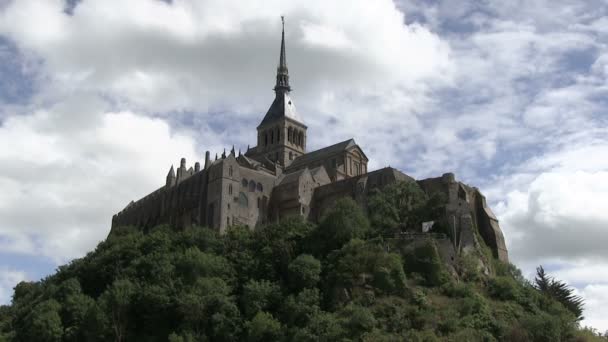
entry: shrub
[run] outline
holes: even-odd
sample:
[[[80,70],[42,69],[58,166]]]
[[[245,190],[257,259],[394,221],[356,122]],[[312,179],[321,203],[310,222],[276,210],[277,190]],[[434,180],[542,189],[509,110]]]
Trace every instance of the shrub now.
[[[521,289],[519,284],[512,278],[508,276],[501,276],[490,279],[488,286],[488,291],[491,296],[497,299],[504,300],[517,300],[520,296]]]

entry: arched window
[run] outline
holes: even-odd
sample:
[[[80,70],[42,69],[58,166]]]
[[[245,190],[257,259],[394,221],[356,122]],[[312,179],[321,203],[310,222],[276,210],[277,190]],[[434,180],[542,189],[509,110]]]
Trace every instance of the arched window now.
[[[239,194],[239,198],[238,202],[241,207],[243,207],[247,208],[248,206],[248,199],[245,193],[241,192]]]
[[[242,181],[242,185],[245,189],[248,185],[248,180],[245,178],[243,178]]]
[[[256,188],[256,183],[252,180],[250,180],[249,183],[249,190],[250,192],[254,192]]]
[[[288,140],[291,144],[292,140],[292,129],[290,126],[288,129]]]
[[[276,131],[277,135],[276,133],[277,139],[277,143],[280,143],[280,136],[281,136],[280,132],[280,128],[277,128]]]
[[[229,166],[229,168],[228,173],[231,178],[233,175],[233,170],[232,166]]]
[[[257,185],[257,190],[259,191],[263,191],[263,186],[262,184],[258,182]]]
[[[229,195],[232,195],[233,191],[233,189],[232,184],[229,184],[228,191]]]

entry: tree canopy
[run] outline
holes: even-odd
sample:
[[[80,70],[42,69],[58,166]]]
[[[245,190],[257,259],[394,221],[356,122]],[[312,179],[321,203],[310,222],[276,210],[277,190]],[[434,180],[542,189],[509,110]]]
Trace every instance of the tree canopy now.
[[[23,282],[16,285],[11,306],[0,306],[0,341],[357,341],[569,341],[581,336],[600,339],[596,335],[576,329],[583,304],[566,285],[539,272],[535,287],[524,281],[513,266],[496,267],[496,274],[485,274],[473,266],[467,272],[477,274],[466,278],[452,277],[437,254],[437,246],[433,240],[405,249],[377,233],[405,222],[417,222],[428,217],[437,204],[429,197],[408,185],[398,185],[378,194],[369,216],[351,199],[338,200],[317,226],[296,217],[251,230],[245,227],[231,227],[223,236],[201,226],[178,231],[166,226],[153,227],[146,235],[134,229],[123,229],[98,245],[94,251],[59,268],[56,273],[38,282]]]

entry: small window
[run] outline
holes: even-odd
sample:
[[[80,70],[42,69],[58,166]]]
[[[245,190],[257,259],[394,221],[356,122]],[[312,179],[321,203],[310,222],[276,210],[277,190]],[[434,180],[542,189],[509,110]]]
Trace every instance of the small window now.
[[[263,186],[262,184],[258,182],[257,185],[257,190],[259,191],[263,191]]]
[[[232,177],[233,175],[233,170],[232,166],[229,166],[229,170],[228,171],[229,177]]]
[[[252,180],[250,180],[249,183],[249,190],[250,192],[254,192],[256,188],[256,183]]]
[[[242,180],[242,185],[243,187],[247,187],[248,185],[248,180],[244,178]]]
[[[293,160],[293,153],[291,152],[289,152],[289,160]]]
[[[232,184],[229,184],[228,191],[229,195],[232,195],[233,191],[233,189]]]

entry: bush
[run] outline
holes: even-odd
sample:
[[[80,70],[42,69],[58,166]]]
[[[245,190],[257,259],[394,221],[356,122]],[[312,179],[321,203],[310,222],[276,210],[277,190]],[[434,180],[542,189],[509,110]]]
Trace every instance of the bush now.
[[[521,289],[519,284],[512,278],[508,276],[501,276],[490,279],[488,286],[488,291],[491,296],[497,299],[502,300],[516,300],[520,297]]]
[[[369,231],[370,226],[367,218],[357,203],[349,197],[345,197],[337,200],[335,206],[325,213],[320,222],[317,232],[317,237],[316,242],[321,249],[321,253],[326,253],[340,248],[352,239],[359,239],[364,238]]]
[[[288,265],[288,277],[291,288],[298,290],[304,288],[315,288],[320,279],[321,265],[319,260],[308,254],[301,254]]]
[[[448,281],[449,276],[444,269],[443,263],[433,242],[428,241],[403,254],[404,258],[405,270],[409,273],[417,273],[423,276],[425,285],[430,286],[439,286]]]

